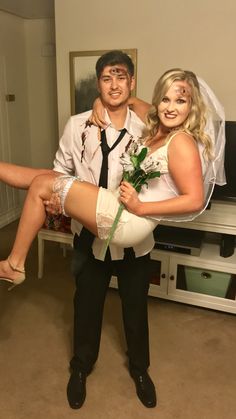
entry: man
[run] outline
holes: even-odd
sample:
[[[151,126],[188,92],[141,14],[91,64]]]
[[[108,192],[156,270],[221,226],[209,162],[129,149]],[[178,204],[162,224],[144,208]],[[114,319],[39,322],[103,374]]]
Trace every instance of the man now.
[[[129,367],[130,374],[135,383],[138,397],[146,407],[154,407],[156,403],[155,387],[147,372],[149,365],[149,347],[147,309],[147,299],[149,284],[148,272],[149,262],[149,253],[154,243],[152,234],[141,244],[134,249],[125,249],[117,248],[111,245],[104,261],[98,260],[103,243],[97,238],[88,240],[88,235],[84,229],[80,235],[81,226],[72,220],[72,230],[75,234],[74,239],[74,255],[72,267],[76,282],[76,290],[74,298],[74,354],[70,362],[71,374],[67,388],[68,401],[72,409],[78,409],[83,405],[86,395],[86,376],[91,373],[98,356],[100,342],[104,301],[111,277],[114,271],[118,279],[118,286],[122,304],[123,318],[128,351]],[[134,137],[141,137],[144,126],[140,119],[128,108],[128,101],[135,84],[134,75],[134,66],[129,56],[120,51],[110,51],[99,58],[96,64],[96,69],[98,88],[102,102],[106,110],[107,127],[102,131],[95,126],[87,123],[92,111],[72,116],[66,125],[54,163],[54,170],[65,173],[73,173],[88,181],[98,185],[102,164],[101,136],[105,135],[109,148],[113,146],[119,136],[123,137],[117,145],[110,152],[108,156],[108,189],[115,189],[120,183],[122,176],[122,169],[119,158],[129,141]]]

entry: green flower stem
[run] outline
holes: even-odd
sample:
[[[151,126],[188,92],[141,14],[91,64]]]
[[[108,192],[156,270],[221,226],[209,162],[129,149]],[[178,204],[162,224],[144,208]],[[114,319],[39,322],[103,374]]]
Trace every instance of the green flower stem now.
[[[114,233],[118,223],[123,210],[125,208],[124,204],[120,204],[115,218],[109,233],[109,235],[104,244],[102,248],[101,255],[101,260],[104,260],[106,255],[107,250],[111,240],[112,240]],[[143,178],[142,176],[139,176],[135,183],[131,183],[135,190],[138,186],[139,186]]]
[[[111,240],[112,240],[114,233],[120,218],[123,210],[125,208],[124,204],[121,203],[119,206],[116,216],[113,222],[112,226],[110,230],[109,235],[104,244],[102,248],[101,255],[101,260],[104,260],[106,255],[107,250]]]

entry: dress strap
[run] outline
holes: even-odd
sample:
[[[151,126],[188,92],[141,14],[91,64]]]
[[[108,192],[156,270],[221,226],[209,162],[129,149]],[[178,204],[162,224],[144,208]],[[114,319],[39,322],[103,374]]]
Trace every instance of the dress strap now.
[[[166,142],[166,144],[168,147],[170,143],[174,137],[178,134],[183,134],[183,133],[187,135],[192,139],[195,141],[192,135],[189,133],[183,130],[178,130],[180,131],[174,131],[174,132],[170,134],[170,136]]]

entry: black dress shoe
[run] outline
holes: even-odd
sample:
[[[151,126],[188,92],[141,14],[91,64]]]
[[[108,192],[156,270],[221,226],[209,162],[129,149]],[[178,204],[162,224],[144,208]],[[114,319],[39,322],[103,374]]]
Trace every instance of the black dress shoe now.
[[[71,374],[67,387],[67,396],[69,404],[72,409],[77,409],[81,408],[85,400],[86,396],[86,380],[87,374],[83,372],[79,371],[73,371]]]
[[[147,372],[146,372],[142,374],[137,374],[130,372],[131,376],[135,382],[136,390],[137,395],[144,406],[150,408],[155,407],[157,402],[156,397],[156,393],[154,384],[151,379]]]

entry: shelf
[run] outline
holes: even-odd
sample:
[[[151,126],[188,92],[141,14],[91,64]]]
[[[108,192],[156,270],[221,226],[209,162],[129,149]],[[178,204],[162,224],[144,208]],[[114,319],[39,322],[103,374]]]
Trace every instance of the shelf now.
[[[199,275],[209,273],[206,271],[213,271],[212,275],[219,272],[232,275],[236,275],[236,252],[230,257],[224,257],[220,256],[220,250],[221,234],[236,235],[236,203],[229,202],[213,201],[209,210],[204,211],[204,213],[191,222],[162,222],[161,225],[205,231],[202,245],[199,254],[195,256],[194,255],[156,248],[152,250],[151,255],[153,262],[152,274],[154,283],[150,283],[149,294],[151,296],[192,305],[226,312],[236,314],[235,287],[235,277],[231,279],[233,280],[224,297],[218,292],[215,282],[210,290],[206,287],[202,289],[202,292],[193,292],[194,286],[191,290],[186,288],[182,284],[183,280],[178,276],[179,268],[190,267],[202,270]],[[111,282],[111,287],[118,287],[114,277]],[[222,273],[222,281],[225,276]],[[212,292],[210,296],[207,292]],[[197,291],[200,289],[195,287]]]
[[[230,257],[226,258],[220,256],[219,251],[220,251],[219,244],[205,242],[202,246],[201,251],[199,256],[195,256],[164,250],[154,249],[151,253],[151,257],[153,260],[160,261],[162,265],[159,271],[161,284],[160,285],[150,284],[149,295],[152,296],[162,298],[187,304],[194,305],[231,313],[236,315],[236,302],[234,298],[219,297],[215,295],[210,295],[203,292],[194,292],[190,290],[178,288],[177,283],[178,271],[178,267],[185,266],[196,268],[202,271],[208,271],[236,274],[236,253]]]
[[[226,258],[222,257],[219,253],[220,249],[218,244],[207,243],[203,243],[200,254],[199,256],[195,256],[178,253],[172,252],[171,253],[172,258],[178,259],[178,263],[189,265],[195,265],[195,266],[209,269],[223,271],[236,274],[236,252],[230,257]],[[161,254],[170,255],[170,252],[164,251],[160,251]],[[159,252],[159,250],[154,249],[154,253],[155,251]]]
[[[217,201],[212,201],[210,209],[206,209],[203,213],[194,220],[190,222],[180,222],[176,223],[168,222],[161,222],[162,225],[167,225],[177,227],[193,229],[198,229],[204,231],[236,235],[236,204],[231,202]]]

